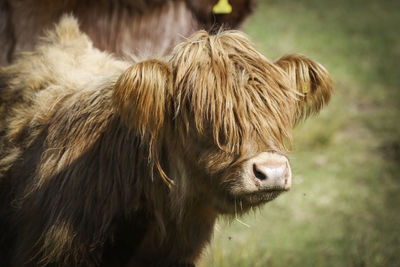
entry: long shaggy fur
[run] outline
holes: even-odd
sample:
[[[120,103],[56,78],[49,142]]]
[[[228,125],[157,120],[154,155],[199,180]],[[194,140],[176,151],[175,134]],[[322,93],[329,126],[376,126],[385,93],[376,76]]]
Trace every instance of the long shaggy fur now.
[[[176,47],[170,56],[163,59],[152,59],[136,63],[116,60],[111,56],[94,48],[88,37],[80,32],[76,20],[66,16],[55,29],[48,32],[32,52],[22,53],[13,64],[0,70],[0,224],[2,231],[0,239],[0,261],[7,266],[192,266],[211,237],[213,226],[218,215],[225,212],[227,182],[224,177],[235,177],[238,165],[252,147],[252,153],[260,151],[284,151],[296,120],[320,109],[329,99],[332,88],[330,77],[322,66],[302,56],[292,55],[273,63],[256,51],[246,36],[236,31],[220,32],[212,36],[202,30]]]

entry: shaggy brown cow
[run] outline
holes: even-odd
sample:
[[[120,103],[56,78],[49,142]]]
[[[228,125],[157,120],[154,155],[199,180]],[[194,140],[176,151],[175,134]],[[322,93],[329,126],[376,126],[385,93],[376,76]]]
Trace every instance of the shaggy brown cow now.
[[[88,0],[0,0],[0,61],[0,65],[4,65],[10,62],[15,52],[33,49],[37,37],[42,35],[43,29],[49,27],[59,19],[62,14],[71,13],[78,17],[82,30],[88,34],[97,48],[121,55],[132,53],[142,56],[168,53],[178,42],[182,41],[182,36],[188,36],[198,30],[217,28],[223,25],[229,28],[237,28],[251,12],[254,4],[254,0],[229,0],[233,11],[228,14],[214,14],[212,10],[218,0]]]
[[[273,63],[257,52],[242,33],[233,30],[211,35],[202,30],[176,47],[171,55],[163,59],[152,59],[135,63],[120,61],[94,48],[88,37],[80,32],[74,19],[66,16],[55,29],[47,34],[33,51],[20,54],[15,63],[0,70],[0,189],[1,263],[10,266],[192,266],[211,237],[216,218],[221,214],[241,214],[273,199],[291,187],[291,171],[285,152],[295,123],[318,111],[329,99],[332,90],[330,76],[321,65],[302,56],[294,55],[286,56]]]

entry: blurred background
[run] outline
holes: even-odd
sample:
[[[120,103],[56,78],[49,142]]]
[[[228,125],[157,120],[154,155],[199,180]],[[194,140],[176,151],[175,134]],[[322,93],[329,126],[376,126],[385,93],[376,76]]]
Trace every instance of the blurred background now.
[[[246,22],[243,29],[254,41],[258,49],[267,57],[274,60],[287,53],[301,53],[322,63],[334,77],[336,92],[330,104],[316,117],[297,127],[294,137],[295,149],[290,157],[294,176],[294,185],[290,191],[257,211],[239,219],[251,227],[248,227],[234,220],[220,220],[210,247],[205,254],[199,266],[400,266],[400,103],[400,2],[396,0],[335,0],[259,0],[255,12]]]

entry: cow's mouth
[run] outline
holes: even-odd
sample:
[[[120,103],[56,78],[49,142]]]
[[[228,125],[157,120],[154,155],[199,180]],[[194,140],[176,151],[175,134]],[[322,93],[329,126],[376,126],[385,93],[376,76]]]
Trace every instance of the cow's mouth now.
[[[248,193],[236,194],[227,193],[225,196],[224,207],[224,213],[230,213],[239,214],[247,212],[251,209],[259,206],[273,200],[278,197],[282,193],[287,190],[279,189],[270,189],[268,190],[260,191]]]
[[[249,193],[242,194],[234,196],[231,196],[231,201],[236,199],[241,201],[247,204],[252,206],[256,206],[265,203],[274,199],[283,192],[286,190],[278,189],[269,189],[271,190],[260,191]]]

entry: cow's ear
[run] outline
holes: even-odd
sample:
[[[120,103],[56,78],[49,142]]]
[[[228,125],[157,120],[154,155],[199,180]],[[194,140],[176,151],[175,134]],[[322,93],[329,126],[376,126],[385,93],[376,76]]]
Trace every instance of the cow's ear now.
[[[287,75],[291,87],[300,93],[299,100],[297,103],[295,118],[296,123],[306,118],[310,115],[318,113],[323,106],[329,101],[333,90],[333,84],[331,76],[322,65],[312,60],[300,55],[292,54],[294,55],[286,55],[275,62]]]
[[[167,102],[169,98],[169,92],[172,86],[172,72],[170,66],[166,63],[159,60],[152,59],[137,63],[128,68],[119,78],[114,89],[114,103],[119,114],[122,119],[130,128],[138,131],[144,138],[153,138],[158,135],[163,125],[167,107]]]

